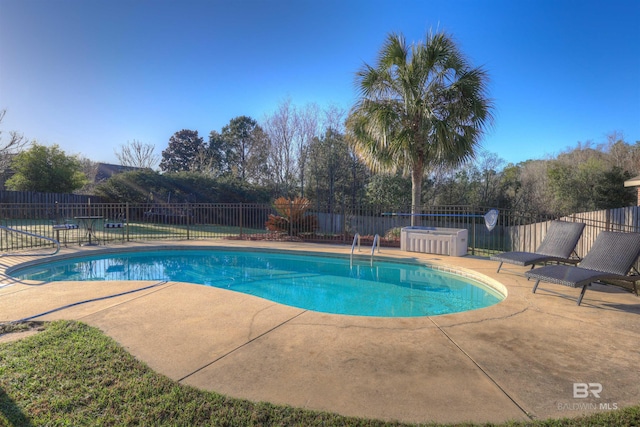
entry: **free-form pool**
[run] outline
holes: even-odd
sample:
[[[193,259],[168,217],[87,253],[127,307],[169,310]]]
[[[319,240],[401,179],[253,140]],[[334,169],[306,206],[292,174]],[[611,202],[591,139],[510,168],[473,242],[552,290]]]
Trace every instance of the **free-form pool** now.
[[[109,253],[65,259],[13,270],[10,274],[19,279],[49,281],[127,280],[180,281],[216,287],[253,295],[294,307],[329,313],[364,316],[399,317],[432,316],[477,309],[496,304],[504,298],[498,291],[476,280],[433,269],[422,265],[376,259],[372,267],[368,260],[354,260],[310,254],[212,249],[185,250],[158,250],[137,252]]]

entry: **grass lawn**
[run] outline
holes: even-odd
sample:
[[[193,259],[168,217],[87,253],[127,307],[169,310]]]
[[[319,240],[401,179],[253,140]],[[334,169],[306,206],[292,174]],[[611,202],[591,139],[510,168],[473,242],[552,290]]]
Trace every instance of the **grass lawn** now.
[[[123,425],[230,426],[395,426],[404,424],[345,417],[338,415],[236,399],[178,384],[164,376],[156,373],[130,355],[114,341],[95,328],[74,321],[59,321],[42,325],[44,331],[20,340],[0,345],[0,426],[81,426],[86,425],[119,426]],[[512,426],[528,425],[545,426],[587,426],[640,425],[640,405],[582,418],[506,424]],[[14,326],[0,325],[0,335],[4,330]]]
[[[130,240],[165,239],[187,239],[222,238],[239,235],[241,228],[234,226],[199,224],[182,225],[139,222],[129,222],[126,229],[120,228],[104,228],[99,223],[94,230],[94,236],[100,243],[115,242],[120,242],[128,236]],[[69,230],[59,231],[57,235],[49,222],[25,220],[18,224],[10,224],[10,228],[52,238],[60,237],[61,242],[70,246],[87,241],[84,229]],[[52,246],[51,242],[35,239],[33,237],[17,233],[8,233],[0,243],[0,249],[9,251],[18,250],[35,246]],[[268,233],[265,229],[245,228],[241,231],[246,235],[257,235]]]

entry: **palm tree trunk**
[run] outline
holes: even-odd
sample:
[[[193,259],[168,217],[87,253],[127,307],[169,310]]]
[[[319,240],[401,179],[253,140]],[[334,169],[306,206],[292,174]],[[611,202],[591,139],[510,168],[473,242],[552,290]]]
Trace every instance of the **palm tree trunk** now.
[[[421,217],[417,215],[420,214],[421,204],[421,198],[422,182],[424,170],[423,162],[419,161],[414,167],[411,173],[412,185],[412,189],[411,226],[419,226],[421,223]]]

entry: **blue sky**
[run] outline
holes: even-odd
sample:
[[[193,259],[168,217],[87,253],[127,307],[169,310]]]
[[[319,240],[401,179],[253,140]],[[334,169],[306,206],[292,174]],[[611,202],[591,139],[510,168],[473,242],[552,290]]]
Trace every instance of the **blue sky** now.
[[[288,96],[297,107],[313,102],[324,108],[333,105],[349,110],[355,99],[354,73],[366,62],[372,64],[388,32],[402,32],[409,41],[420,41],[431,28],[449,32],[474,65],[483,65],[491,77],[490,94],[495,104],[495,126],[482,142],[482,147],[511,163],[548,157],[575,145],[578,141],[600,143],[613,131],[621,131],[629,144],[640,139],[640,0],[416,0],[331,0],[321,1],[299,0],[176,1],[170,0],[0,0],[0,109],[8,109],[1,131],[18,131],[44,145],[57,144],[69,154],[80,154],[94,161],[118,163],[113,150],[132,140],[155,144],[157,155],[166,148],[171,135],[182,129],[196,130],[207,140],[210,130],[219,130],[233,118],[245,114],[260,121]]]

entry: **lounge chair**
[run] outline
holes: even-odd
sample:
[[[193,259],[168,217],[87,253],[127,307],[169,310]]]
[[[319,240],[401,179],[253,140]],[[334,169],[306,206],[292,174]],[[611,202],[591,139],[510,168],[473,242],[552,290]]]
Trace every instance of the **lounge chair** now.
[[[578,256],[571,257],[585,227],[584,223],[576,222],[552,221],[542,242],[535,252],[517,252],[519,251],[507,252],[491,256],[490,259],[500,262],[497,270],[498,274],[504,262],[508,263],[523,266],[531,265],[531,269],[537,264],[554,261],[561,262],[579,262]]]
[[[577,266],[567,265],[552,265],[536,268],[525,273],[526,278],[536,280],[533,290],[534,294],[540,281],[558,284],[576,288],[582,286],[582,290],[577,302],[579,306],[586,291],[587,286],[594,282],[615,279],[635,282],[640,278],[633,266],[640,255],[640,233],[626,233],[602,231],[597,237],[591,249],[581,262]],[[634,270],[634,275],[628,275]]]

